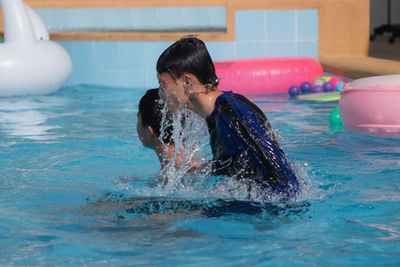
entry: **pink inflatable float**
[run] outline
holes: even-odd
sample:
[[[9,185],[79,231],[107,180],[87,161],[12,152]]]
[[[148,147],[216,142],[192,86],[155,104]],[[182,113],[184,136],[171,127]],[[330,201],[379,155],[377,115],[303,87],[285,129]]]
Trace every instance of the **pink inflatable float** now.
[[[242,94],[257,94],[280,93],[287,92],[290,86],[295,85],[299,85],[306,81],[313,83],[319,77],[323,76],[323,71],[321,65],[315,60],[311,58],[291,57],[283,58],[269,58],[247,59],[225,61],[215,62],[216,74],[221,79],[218,88],[225,91],[231,91]]]
[[[378,76],[359,79],[352,82],[345,88],[341,94],[339,102],[339,109],[342,120],[345,129],[356,131],[360,133],[379,137],[400,138],[400,75],[386,75],[384,76]]]

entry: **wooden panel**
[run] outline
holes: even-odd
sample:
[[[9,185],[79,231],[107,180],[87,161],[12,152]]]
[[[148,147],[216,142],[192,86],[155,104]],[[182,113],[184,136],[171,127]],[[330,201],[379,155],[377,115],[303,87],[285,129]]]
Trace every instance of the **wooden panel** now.
[[[102,31],[100,32],[54,32],[50,33],[50,37],[52,40],[81,41],[85,41],[89,40],[94,41],[118,41],[122,40],[127,41],[174,41],[179,39],[183,36],[188,35],[194,35],[205,41],[230,41],[234,39],[226,33],[200,32],[130,32],[122,31],[124,32],[112,31]]]
[[[185,6],[224,6],[230,0],[162,0],[24,0],[27,4],[34,8],[112,8],[135,7],[162,7]]]
[[[400,61],[391,60],[360,56],[324,56],[320,58],[321,65],[323,66],[324,71],[341,75],[347,77],[356,78],[354,79],[360,78],[379,75],[383,75],[398,74],[398,70],[400,69]]]

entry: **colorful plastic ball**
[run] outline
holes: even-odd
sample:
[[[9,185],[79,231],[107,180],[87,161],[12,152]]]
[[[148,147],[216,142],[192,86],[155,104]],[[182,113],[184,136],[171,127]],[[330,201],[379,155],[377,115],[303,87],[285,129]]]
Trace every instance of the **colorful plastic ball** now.
[[[290,87],[288,91],[291,96],[296,96],[300,94],[300,88],[298,86],[294,85]]]
[[[340,91],[338,92],[342,91],[343,87],[344,88],[345,83],[344,82],[340,82],[336,84],[336,91]]]
[[[318,85],[315,85],[312,90],[313,93],[322,93],[323,91],[323,90],[322,86]]]
[[[331,113],[329,119],[330,123],[333,124],[342,124],[343,122],[340,115],[339,108],[340,107],[335,107]]]
[[[323,76],[322,78],[325,82],[329,82],[332,78],[332,77],[327,76]]]
[[[325,82],[327,83],[324,83],[322,87],[323,87],[323,91],[326,92],[330,92],[335,91],[335,89],[334,85],[330,82]]]
[[[321,76],[319,79],[318,77],[314,83],[314,86],[322,86],[325,82],[325,81]]]
[[[331,82],[334,86],[336,89],[336,85],[341,82],[342,82],[342,80],[336,77],[333,77],[328,81]]]
[[[312,91],[312,87],[311,83],[306,81],[307,82],[303,82],[300,87],[301,91],[305,93],[308,93]]]

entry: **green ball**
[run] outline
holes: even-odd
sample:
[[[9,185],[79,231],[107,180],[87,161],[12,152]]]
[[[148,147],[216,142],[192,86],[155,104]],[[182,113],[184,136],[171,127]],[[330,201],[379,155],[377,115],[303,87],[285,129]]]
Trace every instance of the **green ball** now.
[[[340,115],[339,111],[339,107],[335,107],[331,113],[329,119],[330,123],[333,124],[343,124],[343,122]]]

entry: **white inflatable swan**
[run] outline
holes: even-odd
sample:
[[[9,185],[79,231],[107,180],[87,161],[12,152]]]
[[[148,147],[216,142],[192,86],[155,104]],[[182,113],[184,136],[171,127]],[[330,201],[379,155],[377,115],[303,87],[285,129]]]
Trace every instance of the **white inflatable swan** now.
[[[61,88],[71,73],[72,67],[71,58],[65,49],[58,44],[49,40],[49,34],[46,27],[38,15],[28,6],[21,0],[0,0],[4,24],[4,43],[0,43],[0,96],[40,95],[53,93]]]

